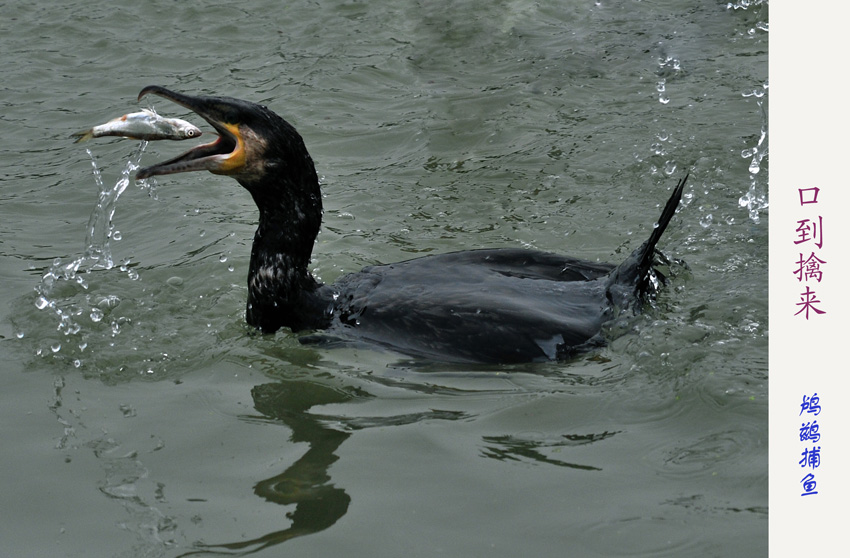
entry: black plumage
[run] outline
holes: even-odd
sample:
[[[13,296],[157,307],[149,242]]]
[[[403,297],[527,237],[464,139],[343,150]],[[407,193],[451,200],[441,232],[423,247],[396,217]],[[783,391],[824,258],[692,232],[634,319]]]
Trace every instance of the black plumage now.
[[[619,265],[591,262],[540,251],[513,249],[475,250],[428,256],[394,264],[373,266],[342,277],[330,285],[320,284],[308,270],[312,249],[321,224],[322,209],[320,188],[314,165],[300,135],[290,124],[264,106],[233,98],[188,96],[153,85],[142,90],[139,97],[154,93],[190,109],[210,123],[221,136],[213,143],[201,145],[167,162],[140,169],[136,178],[199,170],[232,176],[251,194],[259,210],[259,222],[253,243],[249,272],[246,320],[265,334],[285,327],[295,331],[323,330],[321,338],[372,343],[407,354],[437,360],[463,362],[518,362],[564,358],[602,343],[601,330],[617,310],[639,304],[652,289],[655,248],[680,201],[687,176],[678,182],[649,238]]]

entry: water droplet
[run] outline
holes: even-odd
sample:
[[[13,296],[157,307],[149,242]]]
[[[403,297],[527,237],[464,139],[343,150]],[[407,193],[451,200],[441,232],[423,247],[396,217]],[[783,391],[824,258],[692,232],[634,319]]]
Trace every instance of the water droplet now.
[[[39,309],[43,309],[49,305],[49,301],[42,295],[39,295],[36,300],[35,302],[35,306]]]
[[[219,258],[219,260],[221,263],[225,263],[227,260],[227,256],[225,255],[221,255]]]
[[[112,232],[111,238],[116,241],[118,241],[122,240],[122,235],[120,231],[116,230]]]
[[[50,346],[52,353],[57,353],[61,348],[61,344],[59,343],[55,343]]]
[[[82,364],[80,360],[79,359],[75,359],[73,362],[74,366],[77,368],[79,368],[81,365]]]
[[[699,220],[700,225],[705,228],[707,228],[711,225],[713,218],[712,214],[707,214],[707,215]]]
[[[102,309],[108,309],[114,308],[118,306],[120,302],[120,298],[115,295],[108,295],[101,298],[97,301],[97,306]]]
[[[18,339],[22,339],[24,336],[25,335],[24,332],[20,331],[19,331],[15,334]]]
[[[110,324],[112,332],[113,337],[118,335],[121,331],[121,327],[130,321],[124,316],[121,316],[114,320]]]
[[[177,276],[174,276],[169,278],[166,282],[169,286],[173,287],[177,287],[181,286],[184,282],[182,278]]]
[[[90,319],[94,322],[99,322],[102,320],[104,316],[104,312],[99,308],[93,308],[90,313]]]

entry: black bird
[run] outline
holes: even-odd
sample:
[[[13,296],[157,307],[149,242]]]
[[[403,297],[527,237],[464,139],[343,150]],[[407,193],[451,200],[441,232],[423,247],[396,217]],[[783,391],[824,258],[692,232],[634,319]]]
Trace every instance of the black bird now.
[[[371,266],[344,276],[331,285],[320,284],[307,269],[322,219],[321,191],[314,165],[300,135],[289,123],[264,106],[233,98],[191,96],[149,85],[139,95],[155,94],[190,109],[209,123],[220,134],[216,142],[200,145],[173,159],[141,169],[135,178],[202,170],[233,177],[251,194],[259,210],[259,225],[254,237],[248,277],[247,323],[268,334],[286,326],[293,331],[326,330],[319,338],[375,344],[409,355],[450,362],[492,362],[507,363],[568,358],[575,353],[602,344],[601,328],[617,311],[640,304],[659,279],[653,268],[655,247],[678,206],[687,176],[679,181],[648,239],[619,265],[591,262],[546,252],[517,249],[483,249],[428,256],[394,264]]]

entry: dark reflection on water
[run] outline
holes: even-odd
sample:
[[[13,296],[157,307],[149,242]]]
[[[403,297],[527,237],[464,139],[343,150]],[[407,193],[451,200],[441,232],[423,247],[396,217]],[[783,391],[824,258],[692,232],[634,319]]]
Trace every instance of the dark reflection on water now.
[[[333,484],[328,468],[339,459],[335,452],[352,434],[339,428],[351,431],[370,427],[406,425],[428,419],[455,420],[468,417],[465,413],[435,410],[384,417],[339,417],[310,413],[313,407],[351,402],[372,396],[357,388],[335,388],[311,381],[293,379],[274,383],[261,384],[254,387],[251,392],[255,408],[264,420],[285,425],[292,430],[290,441],[294,443],[304,442],[309,445],[308,451],[292,465],[280,474],[257,483],[254,488],[255,494],[266,501],[284,506],[295,505],[295,510],[285,515],[291,523],[289,527],[253,539],[227,543],[205,544],[196,543],[197,549],[179,556],[205,554],[251,554],[301,536],[317,533],[334,525],[348,510],[352,498],[343,489]],[[330,427],[329,422],[338,426]]]
[[[310,407],[351,401],[352,393],[305,381],[286,382],[263,384],[253,387],[252,394],[255,408],[264,418],[282,423],[292,430],[291,441],[309,443],[310,449],[291,466],[280,474],[257,483],[254,488],[255,494],[264,500],[284,506],[295,504],[295,511],[286,514],[291,523],[289,527],[254,539],[230,543],[196,545],[202,548],[180,556],[236,551],[241,555],[254,553],[297,537],[316,533],[332,526],[347,512],[351,499],[344,489],[335,487],[327,470],[338,458],[334,452],[351,434],[324,425],[322,420],[308,413]]]
[[[483,437],[484,442],[489,444],[481,454],[487,457],[501,461],[506,460],[529,460],[539,463],[590,471],[601,471],[604,467],[573,463],[547,456],[545,452],[572,446],[591,444],[611,437],[619,433],[606,431],[598,434],[576,434],[564,435],[560,438],[552,440],[527,439],[520,436],[509,435],[499,436],[487,436]]]

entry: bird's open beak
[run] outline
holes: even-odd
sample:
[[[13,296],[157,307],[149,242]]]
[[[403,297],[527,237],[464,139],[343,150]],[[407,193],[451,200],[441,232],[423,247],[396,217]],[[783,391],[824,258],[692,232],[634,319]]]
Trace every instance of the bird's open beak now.
[[[159,86],[147,86],[138,95],[139,100],[147,94],[155,94],[191,110],[208,122],[218,132],[219,137],[213,142],[200,145],[170,160],[140,169],[135,176],[138,181],[153,176],[205,170],[218,174],[236,174],[245,166],[245,147],[239,124],[234,117],[237,113],[234,109],[234,100],[221,97],[195,97],[168,90]]]

